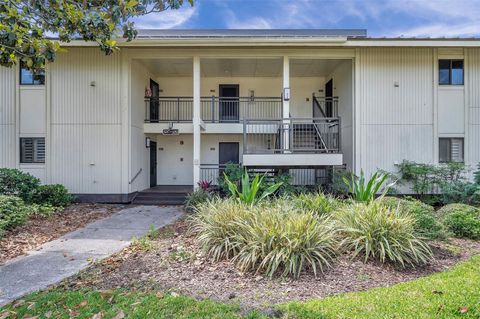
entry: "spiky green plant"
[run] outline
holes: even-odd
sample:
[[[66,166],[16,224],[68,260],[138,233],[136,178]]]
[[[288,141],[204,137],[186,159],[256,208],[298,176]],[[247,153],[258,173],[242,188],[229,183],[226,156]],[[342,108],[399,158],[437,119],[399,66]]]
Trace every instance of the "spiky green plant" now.
[[[353,251],[354,256],[363,255],[365,262],[370,259],[376,259],[383,263],[388,261],[401,266],[423,264],[428,262],[432,257],[432,253],[427,243],[414,235],[414,230],[415,220],[413,216],[404,213],[399,210],[390,209],[382,204],[378,201],[373,201],[367,204],[359,203],[346,207],[338,212],[335,216],[339,232],[343,238],[341,244],[345,249]]]
[[[242,202],[247,204],[251,204],[259,201],[269,196],[275,192],[283,184],[282,182],[276,183],[267,187],[261,194],[262,195],[258,196],[260,188],[264,179],[265,175],[260,176],[257,173],[250,184],[250,178],[248,173],[245,169],[241,182],[241,193],[239,190],[237,184],[229,180],[228,176],[224,173],[224,177],[227,184],[232,197],[238,198]]]
[[[357,177],[353,174],[351,174],[351,179],[344,177],[343,178],[344,183],[346,184],[348,188],[350,193],[355,201],[360,202],[364,202],[368,203],[375,199],[376,194],[382,190],[381,196],[384,196],[388,191],[391,188],[395,185],[396,181],[394,181],[388,184],[382,189],[382,187],[391,175],[384,173],[376,172],[367,180],[362,169],[359,177]]]

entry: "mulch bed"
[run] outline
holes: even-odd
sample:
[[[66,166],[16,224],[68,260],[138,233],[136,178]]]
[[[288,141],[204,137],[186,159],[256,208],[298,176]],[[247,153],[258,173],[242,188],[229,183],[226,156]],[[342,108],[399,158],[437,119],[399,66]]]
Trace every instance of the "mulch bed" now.
[[[55,214],[47,218],[35,217],[30,218],[27,223],[12,230],[6,233],[0,241],[0,265],[11,259],[24,254],[30,250],[34,250],[44,243],[58,238],[67,233],[75,230],[95,221],[109,216],[125,207],[124,205],[92,204],[72,204],[64,209],[63,211]]]
[[[397,269],[392,266],[371,262],[365,264],[362,260],[352,258],[346,255],[338,257],[333,268],[315,278],[312,273],[305,273],[297,280],[285,278],[270,279],[251,273],[240,273],[229,260],[213,263],[204,255],[193,237],[187,233],[187,222],[180,221],[173,225],[161,230],[159,238],[153,241],[153,247],[147,251],[143,251],[137,246],[132,246],[92,267],[63,283],[67,288],[81,288],[85,287],[102,290],[118,288],[146,290],[170,290],[201,299],[206,298],[222,301],[230,300],[249,307],[263,307],[267,304],[272,304],[295,300],[303,300],[322,297],[345,292],[364,290],[374,287],[383,287],[418,278],[436,272],[445,270],[453,265],[474,255],[480,253],[480,242],[453,239],[448,242],[432,242],[435,260],[427,266],[405,269]]]

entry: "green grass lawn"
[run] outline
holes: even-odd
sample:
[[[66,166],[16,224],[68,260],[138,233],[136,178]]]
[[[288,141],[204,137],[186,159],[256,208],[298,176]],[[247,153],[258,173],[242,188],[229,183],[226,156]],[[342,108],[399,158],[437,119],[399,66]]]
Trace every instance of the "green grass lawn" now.
[[[358,293],[350,293],[304,303],[300,302],[293,302],[279,306],[284,314],[284,318],[396,318],[480,318],[480,256],[476,256],[448,271],[410,282],[399,284],[389,288],[380,288]],[[127,318],[264,318],[254,311],[248,314],[240,312],[239,306],[216,303],[212,301],[197,301],[187,297],[162,294],[116,291],[109,292],[82,291],[67,291],[60,289],[55,289],[48,292],[36,293],[23,299],[23,303],[15,308],[11,305],[0,310],[0,319],[11,310],[10,318],[20,318],[36,316],[40,318],[69,318],[76,314],[78,318],[89,318],[101,312],[103,318],[113,318],[123,312]]]

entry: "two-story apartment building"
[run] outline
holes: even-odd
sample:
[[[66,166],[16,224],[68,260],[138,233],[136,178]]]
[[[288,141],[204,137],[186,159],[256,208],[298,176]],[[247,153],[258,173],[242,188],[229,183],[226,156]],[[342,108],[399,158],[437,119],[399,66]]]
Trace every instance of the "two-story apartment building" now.
[[[143,30],[133,42],[120,44],[121,51],[106,57],[94,44],[80,41],[64,44],[69,53],[60,54],[55,62],[47,65],[44,73],[34,75],[20,67],[0,69],[0,166],[19,168],[39,177],[44,183],[62,183],[82,199],[102,201],[130,201],[137,192],[157,185],[194,187],[201,179],[215,182],[226,162],[231,162],[258,169],[288,172],[296,184],[322,183],[329,168],[343,166],[357,173],[363,169],[368,174],[378,169],[395,171],[395,164],[405,159],[428,163],[456,160],[473,166],[480,161],[480,41],[476,39],[435,39],[369,38],[364,30]]]

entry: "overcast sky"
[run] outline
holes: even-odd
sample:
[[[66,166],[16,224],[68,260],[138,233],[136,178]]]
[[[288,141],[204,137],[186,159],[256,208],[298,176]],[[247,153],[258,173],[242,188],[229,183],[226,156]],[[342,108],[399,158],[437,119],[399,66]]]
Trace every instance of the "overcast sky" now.
[[[480,36],[480,0],[359,0],[200,0],[195,0],[194,8],[186,5],[179,10],[164,12],[143,17],[137,20],[137,28],[224,28],[237,29],[251,28],[255,29],[278,28],[366,28],[370,36],[385,36],[389,37],[398,36],[429,36],[433,37]]]

